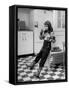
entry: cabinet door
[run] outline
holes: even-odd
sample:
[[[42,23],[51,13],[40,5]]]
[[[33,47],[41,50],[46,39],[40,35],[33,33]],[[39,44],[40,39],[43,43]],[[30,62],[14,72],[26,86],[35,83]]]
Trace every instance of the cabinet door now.
[[[33,32],[31,31],[18,31],[18,55],[28,54],[32,54],[33,52]]]

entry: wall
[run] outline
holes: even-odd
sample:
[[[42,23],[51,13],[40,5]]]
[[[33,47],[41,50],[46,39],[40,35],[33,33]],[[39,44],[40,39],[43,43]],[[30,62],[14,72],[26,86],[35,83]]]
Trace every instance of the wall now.
[[[41,29],[43,29],[43,25],[46,20],[49,20],[51,23],[53,27],[54,33],[56,37],[56,44],[55,42],[54,46],[59,46],[62,50],[63,48],[63,47],[62,43],[65,42],[65,28],[60,28],[62,27],[58,28],[57,26],[58,24],[57,20],[58,22],[58,13],[57,12],[59,11],[53,10],[54,11],[50,10],[51,11],[45,10],[40,10],[36,9],[38,10],[34,10],[33,14],[34,18],[33,20],[35,21],[33,22],[34,24],[38,23],[38,27],[34,27],[33,30],[34,28],[34,52],[37,53],[39,52],[43,44],[43,40],[41,40],[40,41],[39,36]],[[62,14],[63,16],[63,11]],[[61,21],[61,20],[60,19],[60,21]]]
[[[60,11],[61,14],[59,18],[58,11],[59,10],[55,11],[57,10],[54,10],[53,15],[53,27],[56,38],[56,41],[55,46],[59,46],[62,50],[63,48],[62,44],[63,45],[62,43],[65,42],[65,27],[62,27],[62,26],[65,21],[62,20],[66,17],[65,16],[65,11]],[[64,17],[61,16],[63,16],[64,14]],[[58,28],[58,26],[59,26],[59,27]]]
[[[38,24],[38,27],[34,27],[33,30],[34,28],[34,52],[37,54],[40,50],[43,44],[43,40],[40,40],[39,37],[41,29],[45,28],[44,27],[44,23],[47,19],[48,20],[52,23],[53,26],[53,12],[51,11],[46,10],[42,10],[36,9],[38,10],[34,10],[33,13],[34,19],[33,17],[34,23],[33,21],[34,25],[37,24]]]
[[[53,27],[54,33],[56,37],[56,41],[55,46],[59,46],[62,50],[63,46],[62,48],[62,42],[66,41],[65,40],[65,28],[60,28],[62,27],[58,28],[57,25],[58,27],[58,11],[56,10],[47,10],[33,9],[20,9],[22,8],[18,9],[18,17],[20,20],[24,20],[26,23],[26,27],[27,25],[28,29],[33,30],[34,34],[34,46],[33,50],[34,48],[34,53],[37,54],[40,50],[43,44],[43,40],[40,40],[39,37],[41,29],[45,28],[44,27],[44,22],[47,20],[49,20],[51,23]],[[62,12],[62,15],[64,15],[64,12],[60,11]],[[37,27],[34,26],[37,25]]]
[[[26,55],[26,54],[32,54],[33,53],[33,31],[30,31],[30,30],[34,30],[32,29],[32,22],[34,21],[32,20],[32,13],[31,13],[31,9],[24,9],[24,8],[20,8],[18,9],[18,18],[20,21],[25,21],[26,27],[27,27],[27,30],[26,31],[18,31],[18,55],[24,55],[25,54]],[[29,31],[28,30],[29,30]]]
[[[27,28],[30,29],[30,9],[20,8],[18,10],[18,19],[22,21],[25,21],[26,25]]]

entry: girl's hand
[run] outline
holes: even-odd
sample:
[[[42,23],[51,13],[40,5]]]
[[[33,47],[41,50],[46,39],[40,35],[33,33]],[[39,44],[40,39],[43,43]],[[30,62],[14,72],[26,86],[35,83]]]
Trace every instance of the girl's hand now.
[[[45,38],[44,32],[45,31],[41,30],[39,38],[41,39],[41,40]]]

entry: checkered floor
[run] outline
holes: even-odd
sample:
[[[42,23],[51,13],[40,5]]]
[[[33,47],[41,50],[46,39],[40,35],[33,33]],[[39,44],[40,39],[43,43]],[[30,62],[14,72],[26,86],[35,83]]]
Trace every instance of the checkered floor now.
[[[33,70],[31,70],[26,66],[29,65],[30,65],[31,61],[32,63],[35,58],[35,56],[29,56],[27,57],[18,59],[18,73],[17,71],[18,75],[18,82],[32,81],[39,81],[44,80],[42,81],[46,80],[44,81],[49,80],[58,80],[65,79],[65,71],[63,66],[59,65],[57,65],[59,66],[55,65],[49,70],[48,71],[47,66],[44,65],[44,66],[40,74],[40,78],[36,78],[34,74],[37,72],[39,65],[40,64],[36,64]]]

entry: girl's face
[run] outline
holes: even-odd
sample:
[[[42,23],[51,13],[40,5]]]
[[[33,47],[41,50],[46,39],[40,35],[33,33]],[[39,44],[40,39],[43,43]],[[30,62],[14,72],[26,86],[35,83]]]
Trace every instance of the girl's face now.
[[[44,25],[44,29],[47,30],[48,30],[48,25]]]

